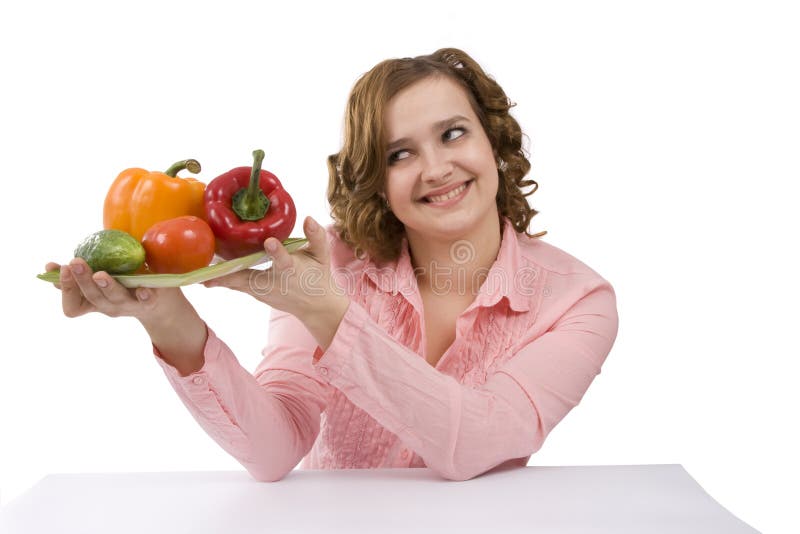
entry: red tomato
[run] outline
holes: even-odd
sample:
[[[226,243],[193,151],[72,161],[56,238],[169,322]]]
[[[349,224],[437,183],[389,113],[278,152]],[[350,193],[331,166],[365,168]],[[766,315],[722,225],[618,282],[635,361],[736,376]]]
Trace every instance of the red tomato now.
[[[209,225],[203,220],[194,216],[183,216],[156,223],[147,230],[141,240],[146,253],[146,263],[151,272],[160,273],[180,274],[188,272],[208,265],[214,256],[215,246],[215,237]]]

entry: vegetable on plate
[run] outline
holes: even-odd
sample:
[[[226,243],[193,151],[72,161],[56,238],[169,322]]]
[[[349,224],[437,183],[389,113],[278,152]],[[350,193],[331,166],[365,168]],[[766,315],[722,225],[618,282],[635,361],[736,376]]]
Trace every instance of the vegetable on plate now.
[[[215,251],[215,239],[212,230],[204,220],[194,216],[188,215],[157,222],[146,231],[142,239],[142,245],[146,253],[146,262],[148,269],[154,273],[162,273],[181,274],[207,266],[213,258]]]
[[[189,159],[175,163],[165,172],[150,171],[140,168],[129,168],[120,173],[110,187],[104,202],[103,215],[103,228],[122,230],[141,240],[145,232],[154,224],[161,221],[185,215],[191,215],[201,218],[205,217],[203,198],[206,185],[194,178],[177,177],[177,173],[185,169],[195,174],[200,173],[201,167],[197,160]]]
[[[296,218],[296,210],[292,198],[275,175],[260,168],[265,154],[261,149],[253,151],[254,163],[252,167],[237,167],[213,179],[206,188],[204,196],[206,219],[216,237],[216,253],[222,258],[231,259],[263,250],[263,242],[270,236],[282,241],[288,237],[294,226]]]
[[[74,252],[74,256],[84,259],[93,271],[105,271],[111,274],[126,274],[135,272],[145,261],[145,250],[140,242],[129,234],[119,230],[109,229],[96,232],[84,239],[77,247]]]

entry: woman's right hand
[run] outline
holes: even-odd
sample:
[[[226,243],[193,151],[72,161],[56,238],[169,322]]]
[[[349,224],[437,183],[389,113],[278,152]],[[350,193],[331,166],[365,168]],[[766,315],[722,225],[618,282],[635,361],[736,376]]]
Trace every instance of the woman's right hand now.
[[[144,323],[154,322],[163,308],[171,308],[179,301],[185,298],[179,288],[146,288],[128,289],[117,282],[112,276],[105,272],[93,273],[86,261],[80,258],[75,258],[67,265],[62,266],[53,262],[48,263],[45,268],[48,271],[61,269],[57,288],[61,289],[63,313],[68,317],[76,317],[92,312],[98,312],[113,317],[130,316],[138,319]]]

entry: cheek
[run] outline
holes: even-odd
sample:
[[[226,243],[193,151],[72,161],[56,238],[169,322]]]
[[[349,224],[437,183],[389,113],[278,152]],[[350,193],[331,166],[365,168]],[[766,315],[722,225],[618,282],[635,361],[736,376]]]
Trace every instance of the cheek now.
[[[484,175],[486,178],[483,185],[486,189],[487,193],[491,194],[492,197],[496,197],[499,187],[499,175],[495,166],[491,169]]]
[[[497,164],[491,151],[487,153],[476,154],[472,157],[469,164],[472,171],[476,174],[483,177],[484,181],[488,185],[491,183],[497,184],[499,178],[498,173]]]
[[[413,184],[405,177],[403,172],[399,170],[394,170],[387,172],[385,182],[386,194],[390,204],[411,197],[412,189]]]
[[[465,151],[464,156],[470,163],[472,167],[485,173],[492,168],[496,168],[496,159],[488,139],[476,139],[474,143]]]
[[[488,193],[496,195],[499,185],[499,173],[493,152],[489,150],[483,153],[480,158],[475,158],[473,167],[483,178],[481,188]]]

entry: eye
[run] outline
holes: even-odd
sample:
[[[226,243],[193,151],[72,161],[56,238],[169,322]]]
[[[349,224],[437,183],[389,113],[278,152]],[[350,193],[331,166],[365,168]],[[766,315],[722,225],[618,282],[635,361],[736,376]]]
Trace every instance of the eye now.
[[[467,133],[467,129],[460,126],[455,126],[448,129],[442,134],[442,139],[446,142],[453,141],[461,137]],[[409,151],[404,149],[391,153],[388,158],[388,164],[391,165],[408,157]]]
[[[456,126],[445,131],[442,137],[446,141],[454,140],[461,137],[466,133],[466,129],[460,126]]]
[[[408,151],[406,150],[401,150],[394,152],[388,157],[390,166],[391,164],[400,160],[405,159],[406,156],[407,158]],[[403,154],[407,154],[404,157]]]

